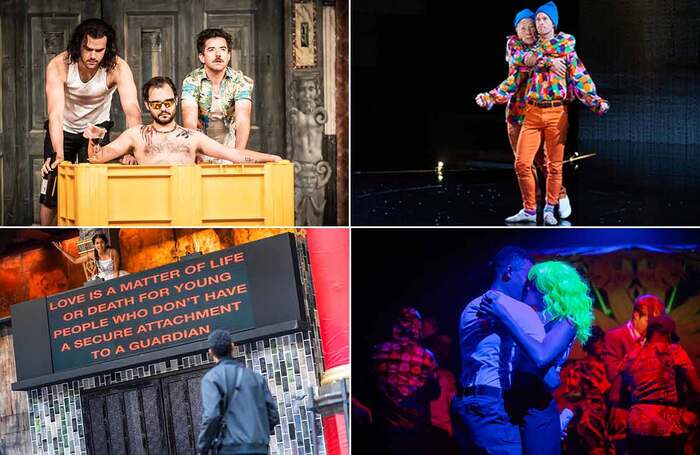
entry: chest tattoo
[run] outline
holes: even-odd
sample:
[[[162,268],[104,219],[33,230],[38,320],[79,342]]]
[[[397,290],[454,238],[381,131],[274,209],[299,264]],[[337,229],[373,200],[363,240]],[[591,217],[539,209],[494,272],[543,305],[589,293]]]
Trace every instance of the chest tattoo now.
[[[190,133],[183,128],[179,127],[173,132],[165,134],[159,133],[153,129],[151,125],[141,127],[141,134],[145,145],[144,152],[146,155],[175,154],[189,154],[190,150],[189,143]]]

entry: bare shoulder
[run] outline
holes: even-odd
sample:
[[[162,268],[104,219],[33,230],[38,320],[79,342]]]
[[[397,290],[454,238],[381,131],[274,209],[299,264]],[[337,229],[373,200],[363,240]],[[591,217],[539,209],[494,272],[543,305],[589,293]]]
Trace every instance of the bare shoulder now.
[[[131,70],[128,64],[125,60],[118,56],[117,55],[116,62],[114,68],[108,71],[108,75],[112,77],[116,80],[126,81],[133,78]]]
[[[118,56],[116,56],[116,63],[114,69],[115,72],[120,73],[127,71],[131,71],[129,66],[127,62],[125,60]]]
[[[47,73],[61,76],[65,79],[67,72],[69,61],[69,56],[67,51],[64,51],[50,60],[47,66]]]
[[[139,137],[143,134],[143,130],[147,127],[144,125],[139,124],[131,127],[124,130],[120,136],[120,137],[123,136],[131,141]]]
[[[177,127],[177,132],[176,137],[178,138],[199,140],[203,134],[196,130],[183,127],[179,125]]]
[[[132,136],[133,137],[139,137],[144,138],[149,134],[151,133],[152,129],[151,125],[139,124],[141,125],[136,125],[132,127],[127,130]]]

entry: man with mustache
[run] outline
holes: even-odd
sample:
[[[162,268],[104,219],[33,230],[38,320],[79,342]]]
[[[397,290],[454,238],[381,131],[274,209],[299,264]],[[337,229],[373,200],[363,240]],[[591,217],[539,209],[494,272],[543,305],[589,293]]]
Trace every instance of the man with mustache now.
[[[121,104],[126,117],[127,126],[132,127],[141,123],[141,117],[133,75],[127,63],[119,57],[115,31],[110,25],[99,19],[86,19],[73,32],[66,50],[52,59],[49,63],[46,72],[46,92],[48,108],[48,120],[45,125],[44,162],[41,172],[44,177],[40,199],[40,216],[42,225],[56,224],[57,189],[55,184],[56,168],[64,159],[73,162],[87,162],[87,148],[88,140],[84,135],[89,125],[97,125],[107,130],[101,141],[103,145],[109,142],[109,130],[113,124],[110,119],[111,100],[114,90],[118,91]]]
[[[525,114],[527,87],[527,83],[533,68],[523,61],[526,53],[535,45],[538,38],[534,22],[535,14],[529,9],[523,9],[516,14],[514,21],[516,35],[507,37],[506,52],[506,60],[509,69],[508,78],[496,88],[488,92],[478,94],[475,100],[478,105],[489,110],[493,107],[497,100],[504,101],[498,94],[512,88],[516,88],[513,96],[507,99],[506,112],[506,123],[509,142],[515,158],[517,158],[517,145]],[[536,183],[536,199],[540,200],[541,185],[537,180],[537,168],[543,172],[546,181],[547,171],[544,155],[544,150],[541,146],[535,156],[532,172]],[[565,75],[566,67],[563,60],[558,53],[549,55],[542,59],[541,65],[550,65],[555,72],[561,76]],[[561,218],[566,218],[571,215],[571,204],[564,186],[562,184],[559,196],[559,210]],[[575,41],[570,44],[570,51],[574,46]]]
[[[113,142],[103,147],[97,146],[93,155],[88,158],[91,163],[104,163],[132,152],[138,164],[194,164],[196,152],[213,158],[226,160],[230,162],[265,162],[282,160],[279,156],[242,149],[235,149],[221,144],[201,133],[178,125],[174,120],[177,103],[177,90],[172,80],[166,77],[154,77],[143,85],[142,92],[145,106],[151,114],[154,121],[148,125],[140,125],[127,129]]]
[[[232,36],[222,29],[211,28],[202,31],[197,38],[198,57],[203,66],[192,71],[184,80],[182,86],[182,104],[183,126],[190,129],[199,129],[211,138],[229,147],[245,150],[250,132],[252,105],[253,80],[229,66],[233,41]],[[205,162],[218,162],[209,157],[201,157]]]

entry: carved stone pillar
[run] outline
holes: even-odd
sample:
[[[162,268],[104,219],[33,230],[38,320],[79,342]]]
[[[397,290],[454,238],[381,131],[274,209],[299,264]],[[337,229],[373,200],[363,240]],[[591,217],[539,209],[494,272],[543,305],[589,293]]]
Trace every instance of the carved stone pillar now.
[[[290,0],[287,6],[289,17],[287,95],[291,107],[287,113],[287,158],[294,162],[295,170],[295,225],[306,226],[335,224],[335,155],[335,106],[334,65],[329,64],[328,57],[334,62],[335,33],[333,8],[324,7],[316,0]]]

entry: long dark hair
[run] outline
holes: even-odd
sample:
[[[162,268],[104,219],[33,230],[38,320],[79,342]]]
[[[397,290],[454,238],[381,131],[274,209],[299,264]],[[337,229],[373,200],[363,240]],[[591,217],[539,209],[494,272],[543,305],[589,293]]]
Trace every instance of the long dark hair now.
[[[72,34],[67,49],[71,63],[76,63],[80,60],[81,48],[84,39],[88,35],[93,38],[100,38],[107,37],[107,47],[103,59],[100,64],[100,67],[110,70],[115,68],[117,61],[118,52],[119,52],[116,40],[116,33],[112,26],[100,19],[92,18],[84,21],[78,25]]]
[[[99,234],[95,234],[92,238],[92,242],[94,246],[96,239],[100,238],[104,241],[107,249],[110,247],[109,242],[107,236],[103,233],[97,233]],[[94,258],[99,269],[99,257],[98,253],[96,249],[93,249]]]

